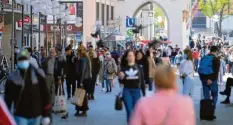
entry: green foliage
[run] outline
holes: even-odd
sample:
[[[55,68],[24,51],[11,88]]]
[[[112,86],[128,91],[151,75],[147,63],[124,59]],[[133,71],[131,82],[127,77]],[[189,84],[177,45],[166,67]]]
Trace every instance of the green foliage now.
[[[161,23],[157,22],[156,23],[157,26],[161,28],[164,28],[165,24],[165,22],[164,22],[166,18],[166,16],[164,10],[157,5],[155,3],[154,12],[154,17],[156,17],[156,18],[160,16],[160,18],[161,16],[163,21]]]
[[[227,6],[229,2],[229,0],[199,0],[199,8],[205,16],[212,17],[213,15],[218,14],[220,13],[222,9],[224,10]]]
[[[157,17],[162,16],[160,17],[165,17],[165,15],[163,9],[156,5],[155,4],[154,11],[154,16]]]

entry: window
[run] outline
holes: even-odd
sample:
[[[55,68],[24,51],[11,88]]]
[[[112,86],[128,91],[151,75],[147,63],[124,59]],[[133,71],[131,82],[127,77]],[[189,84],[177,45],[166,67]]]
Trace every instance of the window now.
[[[102,7],[102,16],[101,14],[102,18],[101,17],[102,20],[102,25],[106,24],[105,23],[105,4],[102,4],[101,9]]]
[[[233,37],[233,30],[229,33],[229,37]]]
[[[111,20],[113,20],[114,16],[114,8],[115,7],[111,6]]]
[[[77,5],[77,17],[79,17],[83,18],[83,2],[78,2]]]
[[[110,9],[109,11],[109,5],[107,5],[107,11],[106,9],[107,13],[107,21],[111,20],[109,18],[109,13]]]
[[[195,17],[192,22],[193,28],[206,28],[206,17]]]
[[[96,20],[99,21],[100,20],[99,9],[99,5],[100,5],[98,1],[96,4]]]

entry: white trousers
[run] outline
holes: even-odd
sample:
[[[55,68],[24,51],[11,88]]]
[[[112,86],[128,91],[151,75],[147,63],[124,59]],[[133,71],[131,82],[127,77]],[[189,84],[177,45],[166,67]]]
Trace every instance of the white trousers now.
[[[192,96],[193,95],[193,91],[195,86],[194,85],[194,79],[195,78],[188,76],[184,79],[183,92],[184,95]]]

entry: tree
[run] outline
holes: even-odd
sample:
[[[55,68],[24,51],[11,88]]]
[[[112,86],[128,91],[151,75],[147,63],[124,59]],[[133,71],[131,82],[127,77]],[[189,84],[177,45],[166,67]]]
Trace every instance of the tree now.
[[[218,36],[221,37],[222,35],[222,21],[226,18],[225,11],[225,10],[229,8],[230,4],[230,2],[233,0],[199,0],[199,7],[202,13],[206,16],[212,18],[216,13],[219,17],[218,23],[217,21],[215,24]]]
[[[159,18],[157,17],[162,17],[162,21],[161,22],[157,22],[156,20],[156,26],[157,24],[160,28],[164,28],[165,27],[165,23],[166,17],[163,9],[159,7],[159,6],[155,4],[154,11],[154,17]]]

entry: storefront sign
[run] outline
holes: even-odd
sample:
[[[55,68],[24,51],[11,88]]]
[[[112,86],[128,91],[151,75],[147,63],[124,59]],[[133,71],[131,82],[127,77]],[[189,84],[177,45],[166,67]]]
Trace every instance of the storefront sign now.
[[[66,27],[66,30],[69,32],[73,32],[82,31],[82,27],[77,27],[73,24],[67,24],[66,26],[62,25],[61,27],[58,25],[48,24],[48,28],[49,26],[48,31],[48,32],[59,31],[60,31],[60,27],[63,31],[64,27]]]
[[[126,26],[127,28],[134,27],[136,25],[149,25],[155,23],[157,20],[156,19],[152,17],[142,18],[131,18],[127,17],[126,20]]]
[[[129,27],[134,27],[134,26],[136,23],[136,18],[131,18],[127,17],[126,20],[126,25],[127,29]]]

